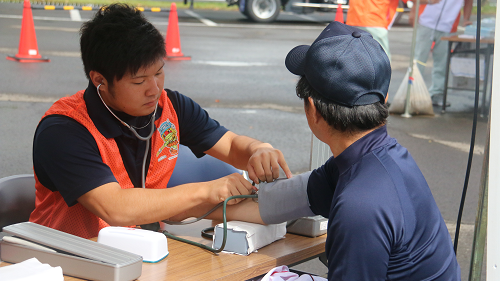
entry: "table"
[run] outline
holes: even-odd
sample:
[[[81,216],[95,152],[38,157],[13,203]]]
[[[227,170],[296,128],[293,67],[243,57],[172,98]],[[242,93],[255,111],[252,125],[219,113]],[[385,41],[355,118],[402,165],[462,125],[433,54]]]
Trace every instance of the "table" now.
[[[287,233],[285,238],[277,241],[247,256],[224,253],[217,255],[198,247],[168,238],[168,244],[169,256],[157,263],[143,263],[141,277],[137,280],[246,280],[266,273],[275,266],[286,265],[292,266],[317,257],[324,252],[326,234],[318,237],[312,238]],[[174,235],[210,246],[212,241],[201,237],[200,231],[206,227],[215,226],[218,222],[210,220],[203,220],[193,224],[182,226],[161,225],[162,227]],[[65,276],[65,281],[82,280],[74,277]],[[5,262],[0,262],[1,267],[9,264]]]
[[[455,36],[442,37],[441,40],[448,41],[448,54],[446,66],[445,81],[445,85],[443,93],[443,98],[442,113],[444,113],[446,109],[447,90],[450,89],[469,90],[476,91],[471,89],[456,88],[448,87],[449,73],[450,66],[450,62],[452,55],[468,53],[475,53],[475,49],[463,50],[458,49],[463,46],[463,43],[475,43],[477,39],[473,38],[462,38],[457,35],[453,35]],[[482,48],[479,50],[481,54],[483,54],[485,58],[484,71],[483,90],[481,116],[483,116],[488,113],[486,113],[486,99],[487,91],[490,80],[489,70],[490,68],[490,59],[493,54],[494,46],[494,38],[484,38],[479,40],[481,44],[486,44],[486,48]],[[455,47],[452,52],[452,47],[453,43],[458,43]]]

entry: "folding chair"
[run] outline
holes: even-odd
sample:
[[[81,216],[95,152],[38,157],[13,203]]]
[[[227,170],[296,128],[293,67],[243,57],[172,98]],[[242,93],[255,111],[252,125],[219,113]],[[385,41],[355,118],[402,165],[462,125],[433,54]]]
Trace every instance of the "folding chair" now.
[[[35,180],[33,174],[22,174],[5,177],[0,179],[0,229],[8,225],[20,222],[28,221],[31,213],[35,207]]]

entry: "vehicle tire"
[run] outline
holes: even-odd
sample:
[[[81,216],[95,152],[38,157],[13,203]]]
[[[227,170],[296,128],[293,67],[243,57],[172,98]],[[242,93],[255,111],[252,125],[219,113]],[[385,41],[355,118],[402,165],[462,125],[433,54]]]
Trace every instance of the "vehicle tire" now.
[[[239,10],[242,14],[248,18],[249,17],[246,6],[246,0],[239,0],[238,2],[238,6]]]
[[[242,11],[244,15],[248,16],[248,18],[256,22],[271,22],[275,20],[278,16],[281,8],[281,0],[244,0],[246,3],[245,8],[246,8],[244,12]]]

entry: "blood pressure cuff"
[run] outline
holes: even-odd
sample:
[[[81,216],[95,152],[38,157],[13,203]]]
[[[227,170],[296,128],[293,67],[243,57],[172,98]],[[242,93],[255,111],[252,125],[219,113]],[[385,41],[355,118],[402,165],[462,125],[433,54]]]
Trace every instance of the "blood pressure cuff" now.
[[[288,179],[280,179],[270,183],[260,183],[259,186],[258,198],[260,215],[264,223],[269,224],[276,224],[302,217],[314,216],[315,215],[310,208],[307,192],[307,186],[309,177],[312,172],[307,172]]]

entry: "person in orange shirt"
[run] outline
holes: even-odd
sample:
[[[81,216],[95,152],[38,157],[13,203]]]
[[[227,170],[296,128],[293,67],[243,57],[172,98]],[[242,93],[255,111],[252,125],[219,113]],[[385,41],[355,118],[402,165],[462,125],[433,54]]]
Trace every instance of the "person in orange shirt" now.
[[[392,25],[399,2],[399,0],[349,0],[349,8],[347,14],[346,24],[356,27],[369,32],[373,37],[382,46],[389,58],[389,61],[391,59],[388,36],[388,31]]]
[[[208,154],[247,172],[253,182],[272,181],[279,177],[280,166],[288,178],[292,175],[281,152],[270,145],[251,138],[233,133],[214,120],[194,101],[176,91],[164,89],[165,43],[163,36],[144,16],[140,11],[125,4],[114,4],[101,8],[90,21],[85,22],[80,31],[80,45],[85,74],[89,80],[87,88],[55,102],[42,118],[35,132],[33,147],[33,162],[36,184],[36,199],[35,208],[30,217],[30,221],[85,238],[96,237],[100,229],[110,225],[117,226],[146,225],[164,220],[198,205],[207,203],[216,204],[233,195],[247,195],[254,191],[253,185],[238,172],[209,182],[192,183],[166,188],[176,163],[180,144],[187,146],[198,158]],[[242,200],[231,200],[234,205]]]

